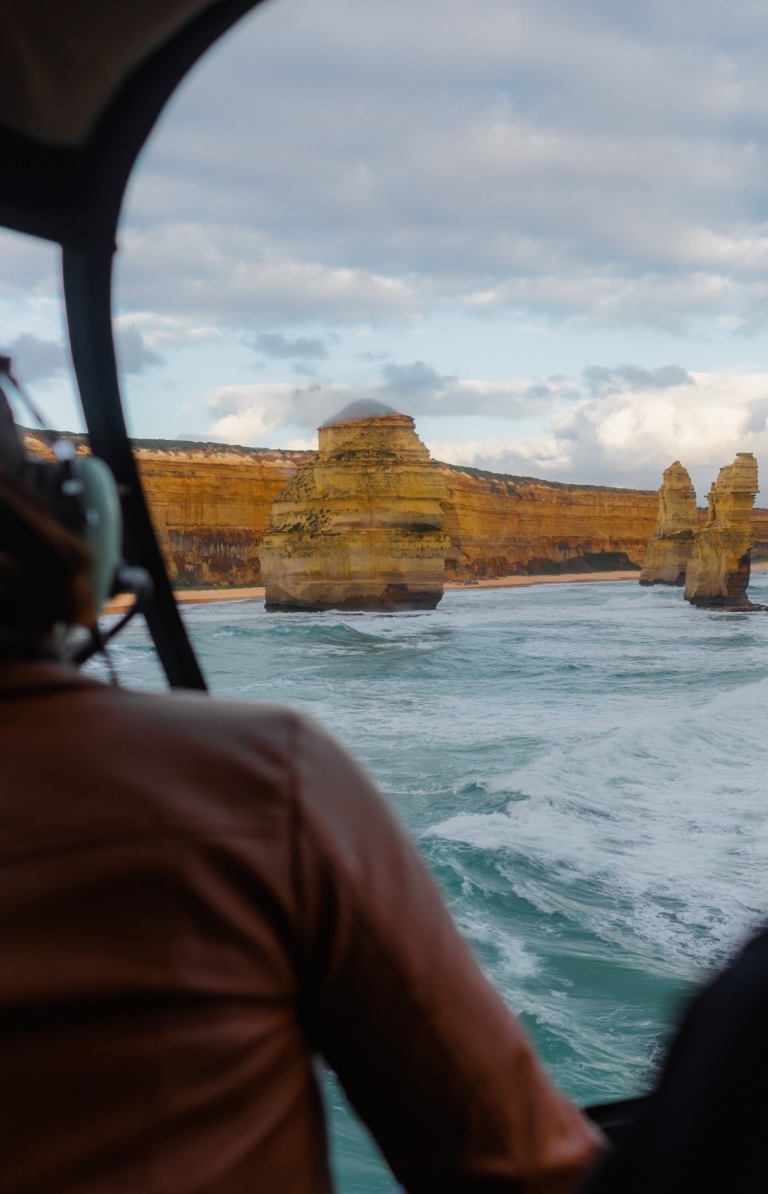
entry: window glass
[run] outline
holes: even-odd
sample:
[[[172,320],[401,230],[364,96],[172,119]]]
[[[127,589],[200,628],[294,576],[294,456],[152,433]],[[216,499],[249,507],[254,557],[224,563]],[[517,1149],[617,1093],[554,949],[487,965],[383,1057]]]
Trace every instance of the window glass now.
[[[763,261],[762,15],[747,5],[701,11],[693,40],[683,4],[607,11],[604,6],[474,0],[434,3],[284,0],[256,11],[207,56],[175,95],[139,163],[127,197],[116,269],[115,319],[127,410],[160,537],[178,589],[259,588],[260,545],[274,497],[318,444],[317,427],[350,403],[373,399],[415,419],[415,432],[444,469],[452,584],[434,611],[266,614],[262,600],[184,605],[184,615],[214,691],[226,697],[284,700],[312,711],[362,758],[403,815],[485,969],[526,1025],[556,1081],[583,1104],[628,1096],[646,1089],[676,1014],[702,976],[723,960],[768,907],[763,730],[768,679],[768,633],[762,618],[693,610],[679,588],[636,585],[664,471],[677,458],[688,468],[702,512],[710,484],[739,451],[765,458],[768,375],[764,284],[755,263]],[[329,1076],[327,1088],[341,1189],[355,1194],[392,1184]],[[149,643],[132,627],[116,650],[127,680],[151,686]],[[750,595],[768,603],[768,579],[754,567]],[[759,513],[755,561],[768,542]]]

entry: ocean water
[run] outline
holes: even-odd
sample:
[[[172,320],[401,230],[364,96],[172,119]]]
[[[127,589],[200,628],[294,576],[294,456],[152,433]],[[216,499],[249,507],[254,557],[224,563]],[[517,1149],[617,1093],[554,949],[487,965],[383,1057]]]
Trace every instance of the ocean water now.
[[[642,589],[634,583],[595,583],[448,592],[436,611],[405,614],[268,614],[259,600],[186,607],[183,614],[214,693],[236,699],[281,701],[306,709],[322,721],[364,761],[404,818],[485,970],[526,1025],[545,1064],[558,1083],[580,1103],[603,1101],[644,1091],[659,1061],[671,1026],[695,987],[768,912],[768,615],[694,612],[676,589]],[[336,1177],[341,1194],[370,1194],[391,1189],[394,1181],[329,1075],[326,1085]],[[161,688],[162,679],[143,627],[130,628],[112,650],[117,670],[127,686]],[[752,599],[768,603],[768,575],[754,577]]]

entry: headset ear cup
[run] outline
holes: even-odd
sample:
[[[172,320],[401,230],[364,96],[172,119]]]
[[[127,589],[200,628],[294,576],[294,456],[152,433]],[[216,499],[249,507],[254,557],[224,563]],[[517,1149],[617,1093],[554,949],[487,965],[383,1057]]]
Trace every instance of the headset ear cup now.
[[[0,387],[0,466],[16,477],[20,477],[23,471],[24,461],[24,447],[16,426],[11,408],[4,390]]]
[[[71,461],[72,476],[82,484],[82,503],[85,514],[85,540],[92,562],[88,580],[93,596],[96,613],[99,613],[112,592],[116,572],[122,561],[123,533],[122,511],[116,485],[110,469],[100,458],[92,456],[77,456]]]

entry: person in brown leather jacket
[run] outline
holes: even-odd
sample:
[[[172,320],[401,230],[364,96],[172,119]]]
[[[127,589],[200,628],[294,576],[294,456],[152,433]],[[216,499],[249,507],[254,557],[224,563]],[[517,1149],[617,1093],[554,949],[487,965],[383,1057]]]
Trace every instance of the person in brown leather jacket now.
[[[0,474],[0,1193],[323,1194],[331,1189],[323,1111],[312,1059],[318,1054],[333,1069],[403,1187],[414,1194],[520,1191],[559,1194],[578,1188],[600,1150],[596,1135],[579,1111],[549,1083],[520,1027],[479,969],[413,846],[369,776],[316,722],[286,707],[217,701],[200,694],[147,695],[105,686],[57,662],[48,645],[54,624],[93,618],[83,580],[88,561],[81,544],[6,472]]]

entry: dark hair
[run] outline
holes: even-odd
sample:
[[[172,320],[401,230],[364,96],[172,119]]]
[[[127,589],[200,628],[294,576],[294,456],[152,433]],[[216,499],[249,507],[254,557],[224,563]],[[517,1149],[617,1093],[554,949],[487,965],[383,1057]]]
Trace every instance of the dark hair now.
[[[26,486],[0,466],[0,625],[3,629],[35,637],[49,633],[57,623],[91,625],[96,613],[86,580],[90,559],[83,541],[63,526],[50,514],[41,500]]]

